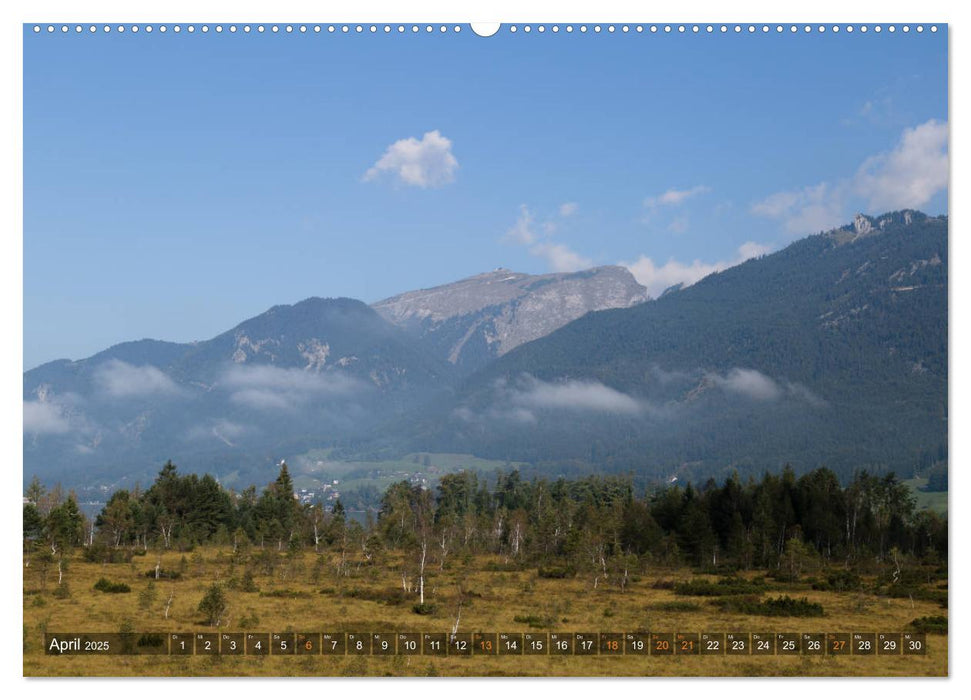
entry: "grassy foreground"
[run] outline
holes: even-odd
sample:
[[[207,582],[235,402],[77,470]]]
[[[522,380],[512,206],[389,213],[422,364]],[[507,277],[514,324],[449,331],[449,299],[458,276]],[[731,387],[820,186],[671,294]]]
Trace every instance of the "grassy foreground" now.
[[[947,676],[947,634],[928,634],[926,656],[475,656],[471,657],[189,656],[46,656],[43,649],[44,632],[215,632],[197,608],[211,583],[223,584],[229,602],[217,631],[246,632],[450,632],[459,614],[459,632],[907,632],[913,619],[948,615],[937,602],[886,597],[857,592],[815,591],[807,583],[782,584],[767,580],[764,596],[804,598],[823,607],[823,617],[777,617],[734,612],[738,607],[716,604],[720,597],[675,594],[672,584],[703,578],[686,569],[651,568],[635,577],[624,587],[583,578],[540,579],[535,568],[518,570],[498,557],[455,558],[443,569],[429,569],[425,585],[427,614],[416,614],[417,593],[403,588],[400,562],[390,558],[380,567],[352,566],[340,577],[334,555],[307,551],[282,554],[266,566],[234,562],[230,548],[204,547],[185,554],[170,550],[161,555],[160,569],[179,578],[149,578],[159,556],[154,552],[132,558],[131,562],[104,564],[72,559],[64,576],[68,589],[58,592],[56,567],[43,572],[37,561],[24,560],[24,676],[558,676]],[[112,593],[94,589],[100,579],[130,587],[128,592]]]

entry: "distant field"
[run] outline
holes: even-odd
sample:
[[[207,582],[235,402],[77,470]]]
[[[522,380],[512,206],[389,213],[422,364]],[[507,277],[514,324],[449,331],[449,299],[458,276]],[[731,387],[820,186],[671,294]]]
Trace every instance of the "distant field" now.
[[[633,656],[371,657],[342,656],[192,657],[159,656],[51,657],[43,654],[43,632],[213,632],[196,609],[211,582],[224,583],[229,604],[219,632],[450,632],[460,611],[459,632],[519,632],[905,632],[914,618],[947,615],[947,610],[932,601],[812,590],[807,583],[779,584],[766,580],[766,596],[789,595],[823,605],[823,617],[770,617],[732,612],[708,596],[675,594],[672,583],[700,578],[688,569],[649,568],[633,578],[624,591],[611,580],[593,587],[590,577],[540,579],[535,568],[518,570],[500,556],[456,557],[444,569],[430,568],[424,589],[431,614],[416,615],[417,592],[403,591],[400,560],[387,555],[381,567],[351,565],[346,576],[337,577],[335,553],[251,551],[235,560],[230,548],[205,547],[183,554],[169,550],[161,556],[161,569],[180,573],[178,580],[155,580],[145,575],[157,562],[156,552],[134,557],[130,563],[101,564],[72,560],[65,576],[71,597],[56,598],[57,568],[48,569],[45,582],[36,560],[24,569],[24,676],[313,676],[518,675],[541,676],[946,676],[948,635],[927,634],[927,656],[707,656],[637,657]],[[131,587],[130,593],[103,593],[93,588],[100,578]],[[249,593],[243,590],[247,571],[252,577]]]
[[[288,461],[291,467],[295,487],[299,489],[318,490],[337,479],[339,491],[353,491],[365,487],[372,487],[382,492],[395,481],[424,479],[427,484],[433,483],[443,475],[464,470],[484,472],[493,472],[499,469],[514,469],[522,464],[496,460],[481,459],[467,454],[437,453],[411,453],[398,460],[376,461],[336,461],[329,458],[331,450],[322,449],[308,452]]]
[[[927,492],[922,490],[927,483],[927,479],[921,478],[915,478],[901,482],[910,487],[916,498],[916,505],[918,510],[929,510],[946,515],[948,511],[948,492]]]

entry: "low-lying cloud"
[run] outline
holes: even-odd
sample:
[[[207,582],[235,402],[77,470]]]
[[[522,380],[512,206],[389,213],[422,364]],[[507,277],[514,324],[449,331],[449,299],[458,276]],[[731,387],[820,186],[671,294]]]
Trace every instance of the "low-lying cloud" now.
[[[469,424],[483,419],[522,424],[534,424],[538,422],[540,412],[568,412],[576,414],[588,414],[636,416],[652,409],[646,402],[594,380],[583,380],[567,379],[556,381],[544,381],[524,373],[516,381],[499,380],[494,384],[490,399],[490,407],[479,413],[467,407],[461,407],[455,411],[455,416]]]
[[[731,394],[739,395],[755,401],[776,401],[785,397],[796,399],[817,407],[824,407],[827,403],[817,396],[807,386],[786,380],[776,380],[754,369],[735,367],[722,374],[715,372],[706,372],[705,379],[711,384]]]
[[[781,397],[783,393],[778,384],[772,379],[758,371],[751,369],[733,368],[723,375],[711,373],[706,376],[712,383],[728,392],[742,395],[748,398],[760,401],[775,400]]]
[[[366,389],[366,385],[355,379],[339,374],[318,374],[299,369],[287,369],[264,365],[260,366],[234,366],[226,372],[221,383],[230,393],[230,401],[261,410],[289,410],[318,400],[350,398]]]
[[[23,432],[35,435],[52,435],[69,433],[73,430],[72,426],[62,407],[54,403],[31,400],[23,402]]]
[[[631,396],[611,388],[599,382],[583,380],[570,380],[559,382],[546,382],[532,378],[523,381],[524,386],[515,393],[513,401],[522,406],[543,409],[558,409],[607,413],[636,414],[642,410],[641,404]]]
[[[183,392],[178,385],[161,370],[151,365],[136,366],[116,359],[105,362],[94,371],[94,382],[101,392],[112,398],[142,398],[154,396],[176,396]]]

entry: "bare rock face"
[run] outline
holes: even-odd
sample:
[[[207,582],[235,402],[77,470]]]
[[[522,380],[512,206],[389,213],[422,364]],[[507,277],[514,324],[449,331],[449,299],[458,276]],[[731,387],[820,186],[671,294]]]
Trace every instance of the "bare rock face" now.
[[[468,371],[472,371],[518,346],[544,336],[591,311],[628,307],[649,300],[646,289],[638,283],[627,269],[619,266],[604,266],[580,272],[533,275],[518,273],[502,268],[442,286],[409,292],[376,303],[372,307],[386,319],[424,338],[445,360]]]
[[[857,235],[865,235],[872,230],[872,224],[869,218],[860,213],[857,213],[854,219],[853,226]]]

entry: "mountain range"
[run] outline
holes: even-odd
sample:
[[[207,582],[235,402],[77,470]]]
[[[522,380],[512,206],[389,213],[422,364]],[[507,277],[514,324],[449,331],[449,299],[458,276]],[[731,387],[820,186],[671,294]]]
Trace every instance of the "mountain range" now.
[[[846,475],[859,468],[907,470],[947,456],[947,219],[906,210],[877,217],[859,216],[848,226],[807,238],[652,300],[624,267],[601,267],[577,273],[530,275],[500,269],[440,287],[409,292],[369,305],[350,299],[312,299],[275,307],[209,340],[187,344],[148,340],[120,344],[84,360],[50,362],[24,373],[24,474],[76,486],[144,480],[169,458],[188,470],[246,477],[289,455],[326,446],[347,457],[389,458],[414,451],[468,453],[489,458],[532,463],[539,471],[630,471],[656,478],[704,478],[733,470],[752,473],[790,463],[799,471],[825,464]]]

